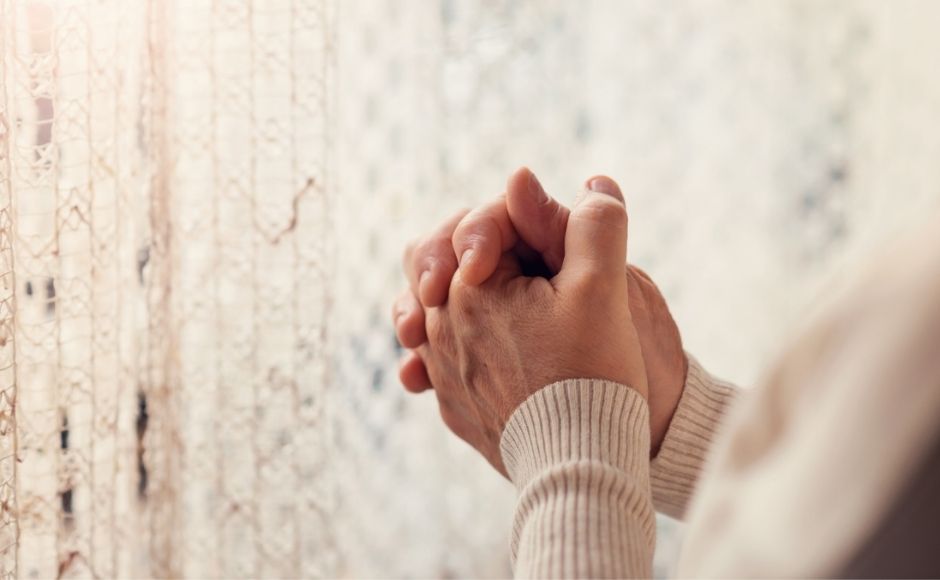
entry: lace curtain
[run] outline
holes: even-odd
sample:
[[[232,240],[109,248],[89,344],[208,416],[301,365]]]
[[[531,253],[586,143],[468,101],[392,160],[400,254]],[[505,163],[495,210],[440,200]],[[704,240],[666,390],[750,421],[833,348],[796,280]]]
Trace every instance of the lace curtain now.
[[[3,352],[3,571],[25,577],[234,576],[330,575],[328,466],[324,394],[328,384],[326,328],[329,231],[328,100],[332,77],[329,2],[179,2],[115,1],[3,2],[2,170]]]
[[[497,194],[510,170],[527,163],[557,196],[569,202],[582,179],[601,170],[619,178],[631,200],[631,256],[660,282],[691,350],[716,372],[743,383],[752,382],[832,271],[866,258],[877,241],[935,206],[940,195],[940,132],[931,130],[940,112],[940,84],[936,72],[940,3],[927,1],[647,2],[535,0],[0,0],[0,562],[3,577],[165,577],[506,576],[513,490],[441,426],[432,397],[406,397],[398,384],[388,306],[402,283],[398,260],[403,243],[449,212]],[[665,518],[659,522],[658,575],[670,571],[682,528]]]

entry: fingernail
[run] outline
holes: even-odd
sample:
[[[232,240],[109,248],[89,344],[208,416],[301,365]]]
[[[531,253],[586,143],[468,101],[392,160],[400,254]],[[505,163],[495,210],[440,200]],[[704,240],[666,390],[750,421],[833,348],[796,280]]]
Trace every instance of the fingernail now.
[[[424,299],[426,283],[430,277],[430,270],[425,270],[419,275],[418,289],[422,299]]]
[[[604,194],[615,198],[622,201],[623,197],[619,188],[615,182],[607,177],[599,176],[591,179],[588,183],[588,187],[591,191]]]
[[[471,262],[475,253],[475,248],[469,248],[462,253],[459,260],[459,265],[461,270],[465,270]]]

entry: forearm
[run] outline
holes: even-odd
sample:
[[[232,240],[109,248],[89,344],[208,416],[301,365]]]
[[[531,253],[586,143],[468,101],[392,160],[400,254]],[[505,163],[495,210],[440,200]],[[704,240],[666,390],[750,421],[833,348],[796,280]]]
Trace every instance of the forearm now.
[[[646,401],[635,391],[617,383],[584,379],[558,382],[533,394],[512,416],[502,436],[501,449],[505,465],[520,494],[514,522],[512,549],[516,577],[650,577],[655,539],[655,522],[649,486],[649,422]]]
[[[692,356],[688,356],[689,368],[684,390],[659,452],[650,465],[650,474],[653,502],[658,511],[679,519],[683,518],[704,466],[714,438],[732,404],[738,397],[740,389],[709,374]]]

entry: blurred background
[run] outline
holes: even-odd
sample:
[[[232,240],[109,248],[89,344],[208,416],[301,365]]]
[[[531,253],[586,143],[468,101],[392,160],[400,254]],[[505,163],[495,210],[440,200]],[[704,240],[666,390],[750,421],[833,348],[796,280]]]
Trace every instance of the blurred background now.
[[[398,348],[389,317],[392,299],[405,284],[399,263],[404,244],[456,210],[491,199],[518,165],[528,165],[556,198],[569,203],[586,177],[603,172],[620,181],[631,212],[630,260],[648,271],[666,296],[689,350],[713,373],[745,386],[755,385],[788,336],[827,294],[826,288],[940,205],[940,35],[940,2],[917,1],[720,0],[652,2],[524,0],[0,0],[0,560],[4,577],[502,577],[510,574],[507,548],[515,491],[474,452],[444,429],[432,395],[407,396],[397,381]],[[681,523],[660,519],[655,573],[669,575],[681,543]]]

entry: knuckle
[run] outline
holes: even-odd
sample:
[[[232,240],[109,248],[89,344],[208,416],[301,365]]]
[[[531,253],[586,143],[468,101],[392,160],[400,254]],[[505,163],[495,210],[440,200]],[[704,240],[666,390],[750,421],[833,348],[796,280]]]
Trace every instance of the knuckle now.
[[[590,299],[595,290],[595,285],[592,277],[585,273],[579,273],[569,284],[570,291],[573,295],[577,302],[585,301]]]
[[[417,271],[425,269],[433,263],[441,263],[456,262],[452,245],[455,232],[470,211],[465,209],[458,212],[434,232],[411,241],[406,247],[404,256],[406,264]]]
[[[477,318],[479,314],[477,302],[465,299],[458,302],[458,314],[461,320],[472,320]]]
[[[606,227],[611,228],[615,227],[620,228],[626,227],[628,218],[625,208],[621,203],[614,199],[605,196],[599,199],[595,199],[583,206],[578,213],[578,218]]]
[[[427,314],[425,324],[430,345],[438,345],[441,341],[444,331],[442,318],[439,313],[438,309],[431,309]]]
[[[434,348],[446,355],[451,355],[454,351],[454,339],[452,330],[444,316],[443,317],[438,309],[432,309],[427,313],[425,324],[427,342]]]
[[[573,293],[579,302],[593,302],[601,300],[605,300],[613,296],[621,285],[621,282],[626,285],[626,278],[621,276],[592,270],[581,273],[572,281],[571,286]]]
[[[480,234],[489,233],[499,230],[499,224],[493,213],[492,209],[485,207],[470,213],[462,220],[455,231],[465,235],[468,234]]]
[[[485,218],[481,216],[471,214],[466,217],[458,226],[455,231],[452,240],[454,248],[459,253],[461,249],[468,247],[486,238],[488,225]]]
[[[419,240],[414,247],[414,251],[412,253],[412,264],[416,266],[424,262],[433,251],[433,238],[426,237]]]
[[[511,239],[515,234],[509,219],[505,196],[504,195],[473,210],[463,218],[454,233],[453,240],[455,248],[462,249],[471,245],[492,244],[500,245],[503,241]]]
[[[449,291],[450,308],[452,308],[460,320],[464,320],[475,317],[478,313],[479,309],[479,288],[471,286],[463,282],[459,276],[453,279]]]
[[[449,263],[455,264],[457,262],[453,251],[451,238],[439,236],[426,239],[419,245],[414,255],[414,262],[415,266],[419,271],[430,268],[433,264],[445,266]]]

